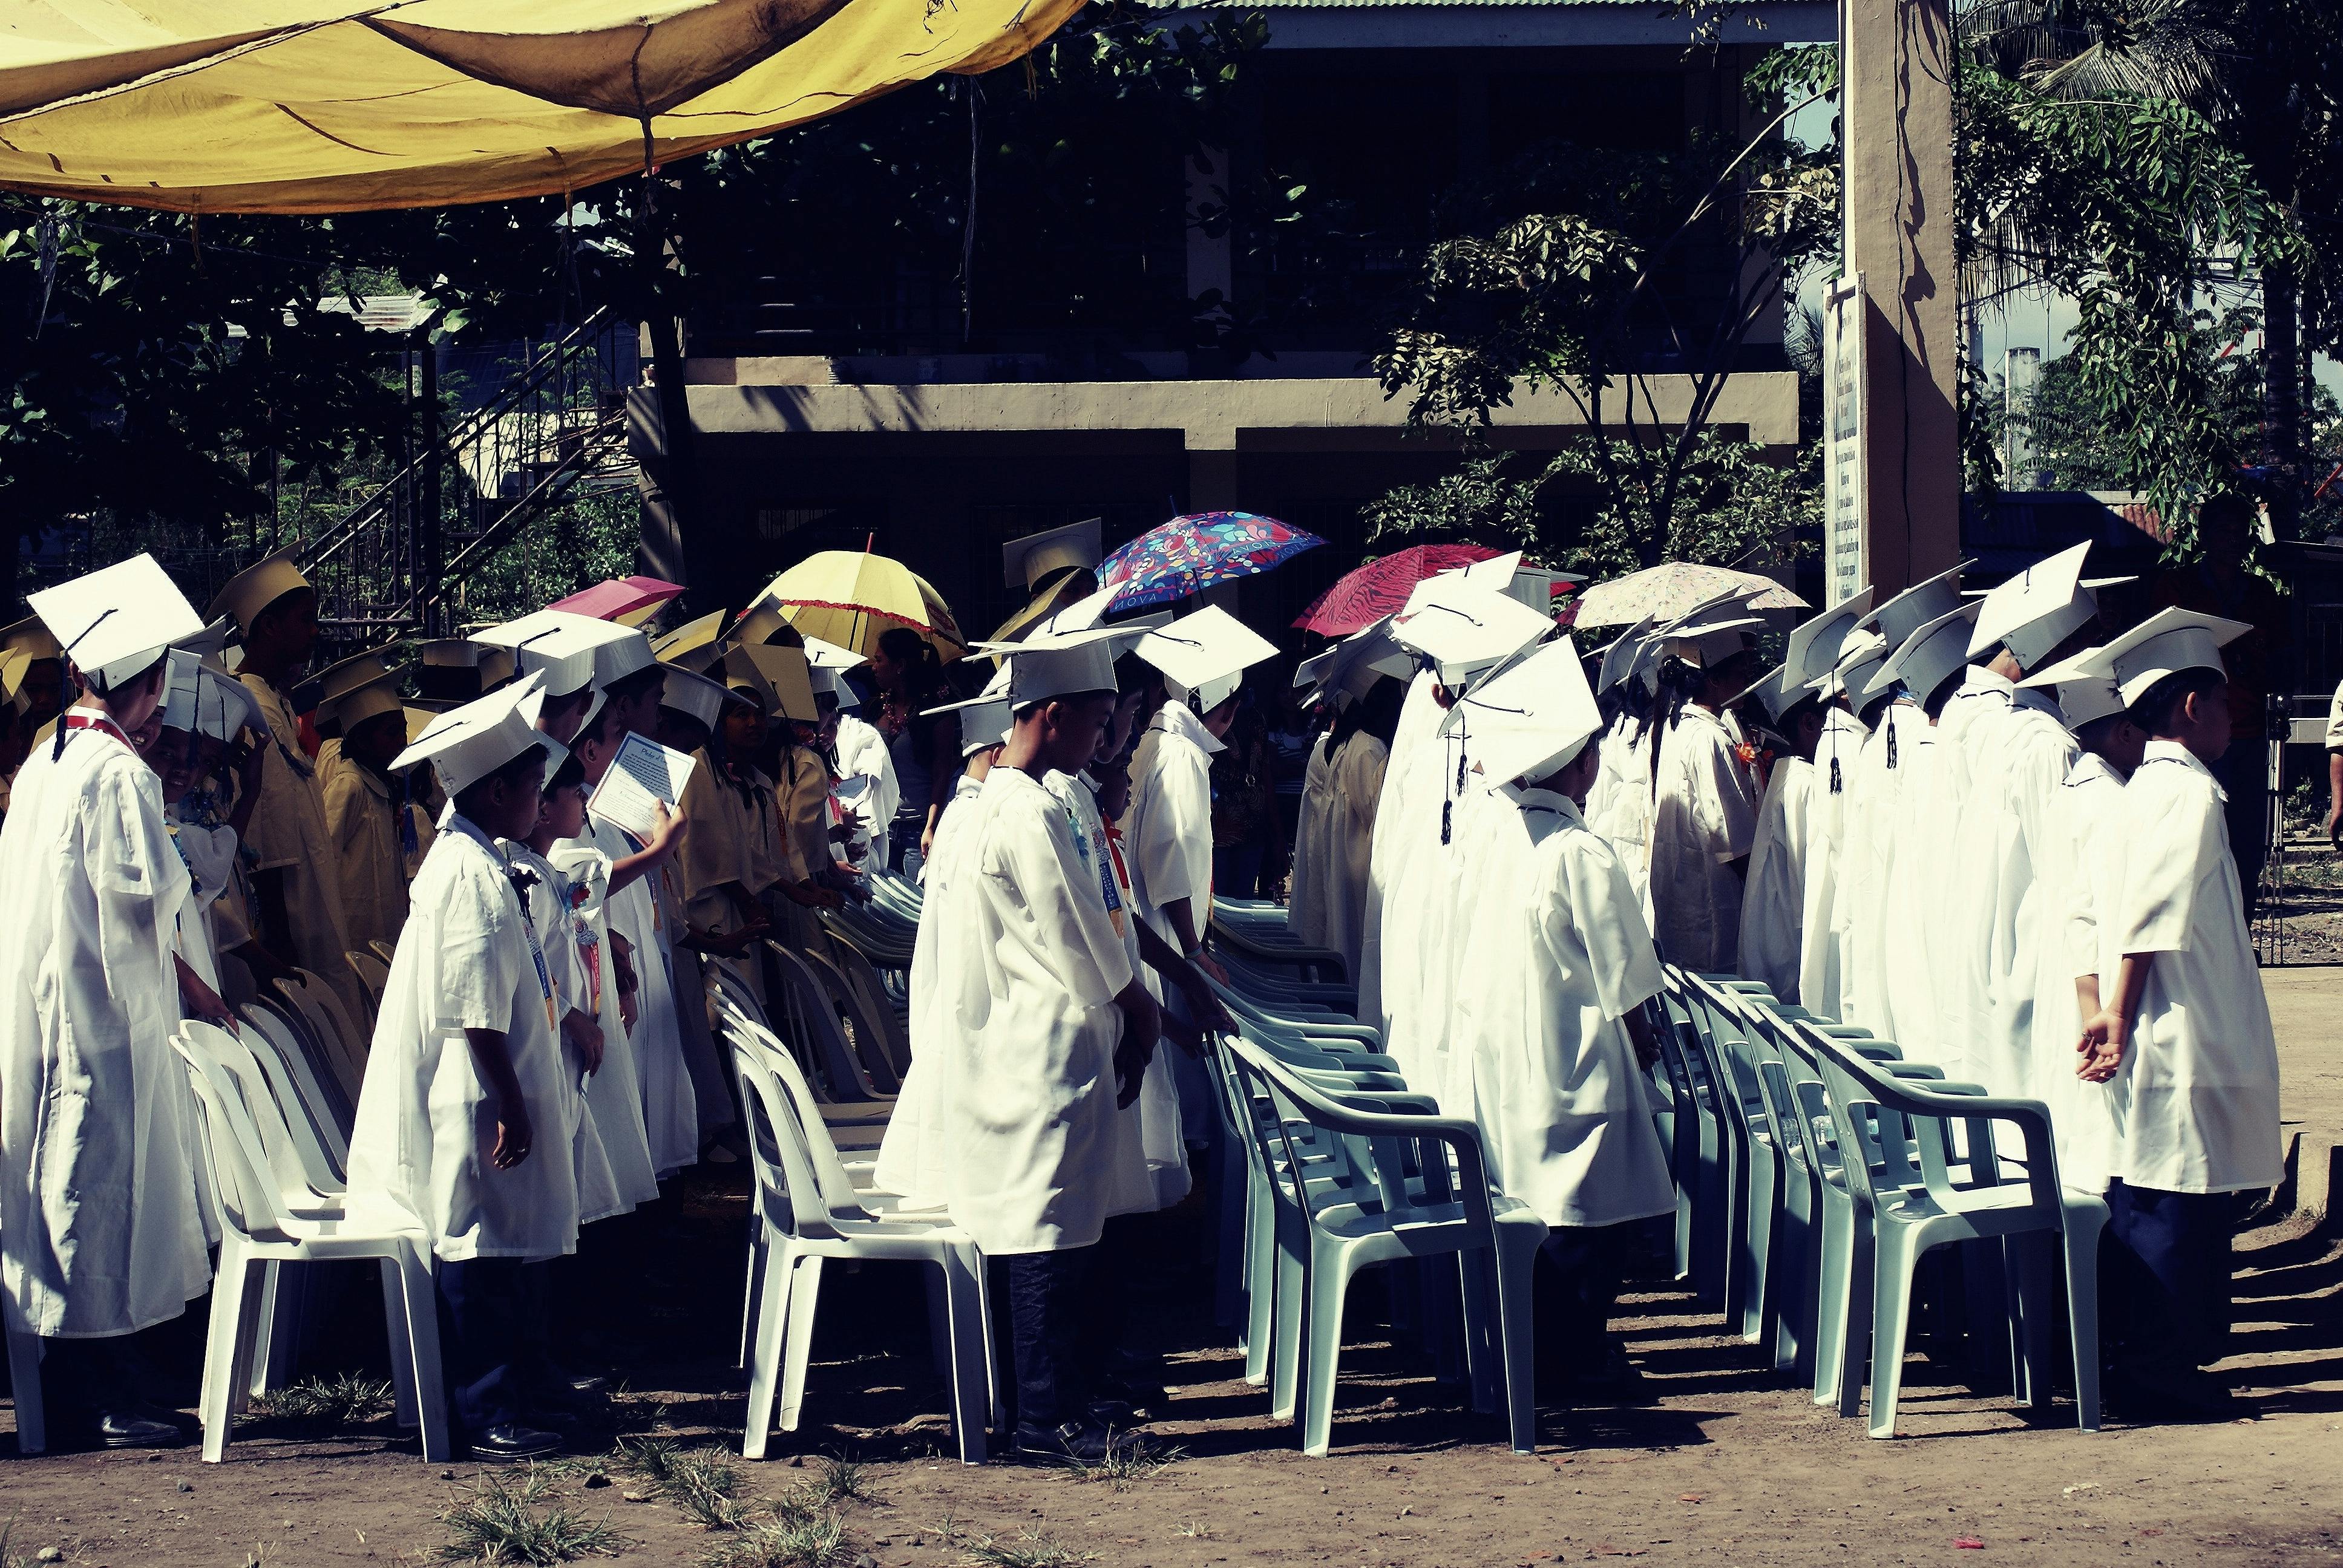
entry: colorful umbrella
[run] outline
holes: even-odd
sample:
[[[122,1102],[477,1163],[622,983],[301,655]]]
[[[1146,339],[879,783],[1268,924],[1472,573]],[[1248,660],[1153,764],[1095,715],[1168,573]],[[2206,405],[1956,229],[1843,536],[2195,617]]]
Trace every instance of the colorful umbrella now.
[[[1172,601],[1196,594],[1214,585],[1264,572],[1300,552],[1324,544],[1322,538],[1267,517],[1242,512],[1212,512],[1179,517],[1142,535],[1110,555],[1098,570],[1100,586],[1122,588],[1111,601],[1112,608],[1125,608]]]
[[[891,627],[909,627],[928,641],[944,661],[959,658],[965,650],[959,628],[936,589],[897,560],[865,551],[834,550],[815,553],[773,579],[754,603],[774,607],[799,632],[868,657],[876,649],[879,637]]]
[[[1332,638],[1347,637],[1401,609],[1416,583],[1442,572],[1493,558],[1500,552],[1471,543],[1412,546],[1372,560],[1340,578],[1292,623],[1293,627]]]
[[[683,586],[644,576],[632,576],[608,580],[554,602],[549,608],[583,616],[637,626],[662,605],[686,591]]]
[[[1668,621],[1703,604],[1729,594],[1745,594],[1748,608],[1760,610],[1806,608],[1806,602],[1769,578],[1752,573],[1687,562],[1666,562],[1581,590],[1572,624],[1582,628],[1631,624],[1648,616],[1657,622]]]

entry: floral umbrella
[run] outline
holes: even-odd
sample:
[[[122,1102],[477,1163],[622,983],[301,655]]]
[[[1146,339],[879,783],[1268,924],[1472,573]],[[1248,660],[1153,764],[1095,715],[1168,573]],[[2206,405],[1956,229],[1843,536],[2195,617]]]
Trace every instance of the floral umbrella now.
[[[1654,621],[1666,621],[1724,595],[1741,594],[1751,610],[1806,608],[1805,601],[1772,579],[1756,574],[1689,562],[1666,562],[1587,588],[1579,594],[1574,625],[1586,628],[1628,625],[1649,615]]]
[[[1292,623],[1293,627],[1331,638],[1348,637],[1403,608],[1416,583],[1444,571],[1496,557],[1498,551],[1473,544],[1436,544],[1410,547],[1373,559],[1339,578]]]
[[[1302,551],[1324,544],[1322,538],[1270,518],[1242,512],[1209,512],[1179,517],[1144,534],[1110,555],[1098,570],[1100,585],[1121,588],[1111,602],[1111,608],[1123,608],[1175,601],[1215,585],[1267,571]]]

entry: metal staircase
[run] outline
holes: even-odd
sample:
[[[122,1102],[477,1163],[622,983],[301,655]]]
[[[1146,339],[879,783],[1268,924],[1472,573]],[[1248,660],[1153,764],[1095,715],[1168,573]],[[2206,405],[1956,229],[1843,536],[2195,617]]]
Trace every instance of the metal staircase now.
[[[635,471],[626,447],[625,397],[638,368],[633,325],[599,311],[551,342],[524,344],[521,369],[484,402],[442,427],[437,357],[428,351],[416,355],[414,397],[420,414],[401,467],[301,550],[302,568],[319,592],[321,638],[337,656],[407,637],[444,637],[452,631],[457,590],[468,576],[536,519],[580,490],[631,485]]]

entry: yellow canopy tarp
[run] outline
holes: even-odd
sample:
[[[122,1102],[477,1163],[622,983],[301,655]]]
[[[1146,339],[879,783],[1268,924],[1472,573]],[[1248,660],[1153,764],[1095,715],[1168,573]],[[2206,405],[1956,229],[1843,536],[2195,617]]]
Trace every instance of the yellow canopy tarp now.
[[[1016,59],[1048,37],[1082,0],[414,0],[362,6],[318,0],[10,0],[0,11],[0,187],[42,195],[195,212],[328,212],[478,202],[574,191],[655,164],[781,130],[940,72],[980,73]]]

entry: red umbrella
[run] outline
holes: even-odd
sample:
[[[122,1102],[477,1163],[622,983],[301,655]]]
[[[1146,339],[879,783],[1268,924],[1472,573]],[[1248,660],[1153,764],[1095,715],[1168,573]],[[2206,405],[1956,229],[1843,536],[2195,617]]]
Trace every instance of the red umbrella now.
[[[684,592],[684,587],[641,575],[607,580],[554,602],[549,608],[596,618],[632,624],[647,618],[662,604]]]
[[[1403,608],[1416,584],[1433,575],[1496,557],[1501,552],[1473,544],[1440,544],[1410,547],[1370,561],[1341,578],[1292,623],[1297,628],[1332,638],[1347,637]]]

